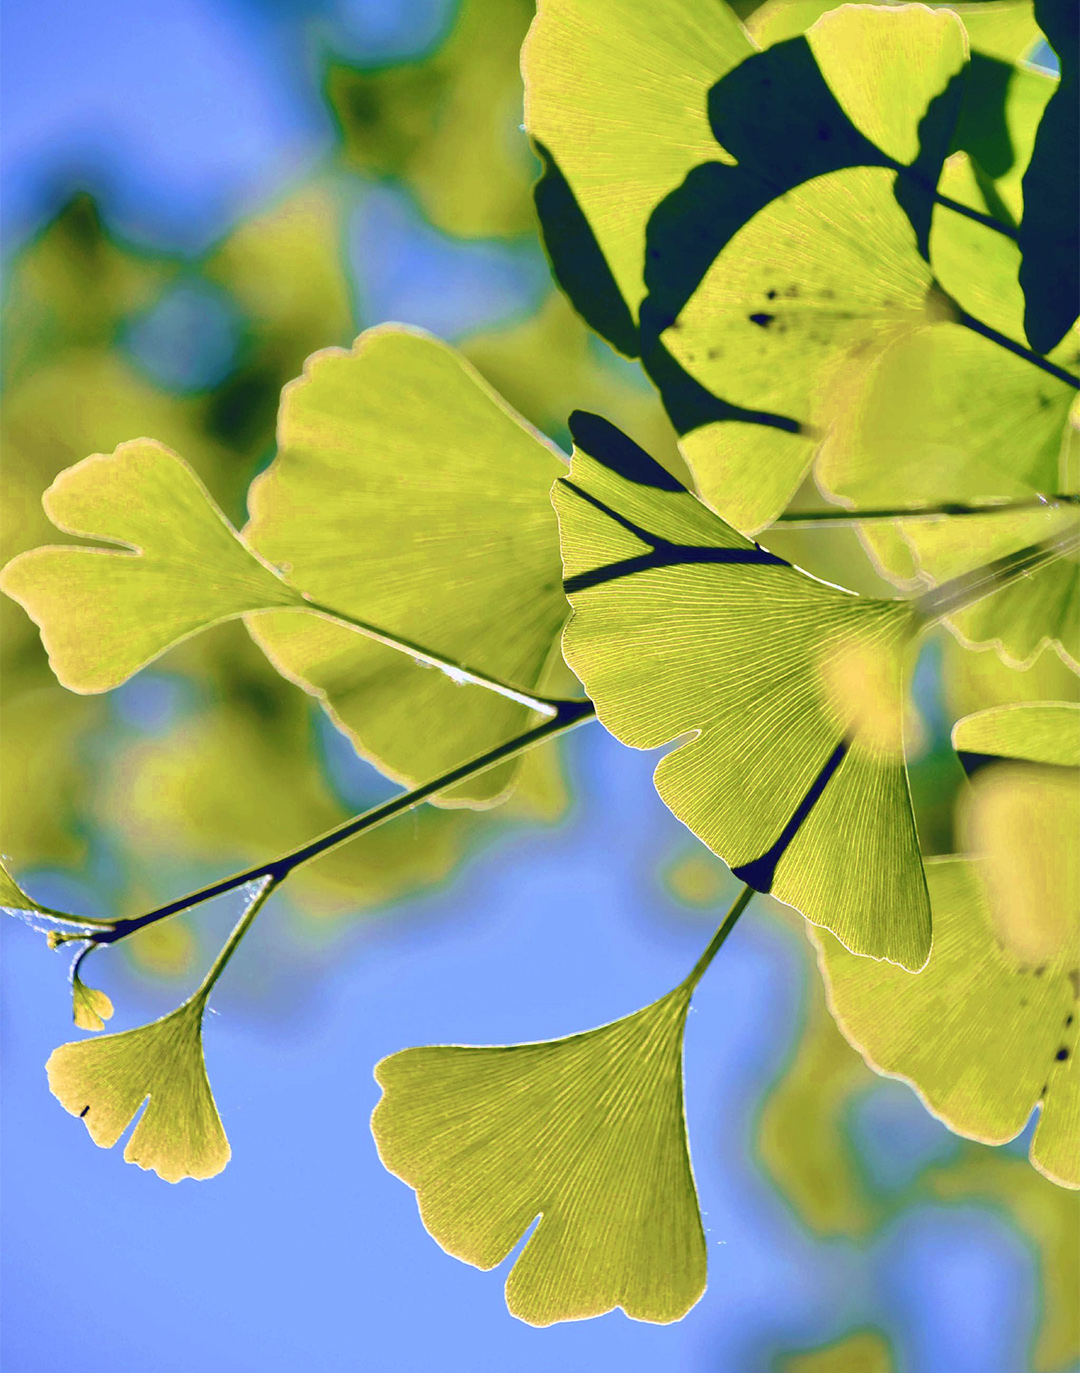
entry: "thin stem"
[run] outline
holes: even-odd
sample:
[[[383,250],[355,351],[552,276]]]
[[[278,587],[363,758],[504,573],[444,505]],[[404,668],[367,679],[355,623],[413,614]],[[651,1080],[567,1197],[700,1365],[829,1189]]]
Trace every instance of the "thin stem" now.
[[[755,894],[755,889],[746,884],[729,910],[700,957],[683,983],[691,992],[695,989],[705,972],[728,937]]]
[[[943,583],[927,592],[916,601],[916,608],[929,622],[942,619],[996,592],[1022,576],[1028,576],[1080,548],[1080,528],[1054,539],[1049,539],[1026,547]]]
[[[280,884],[294,869],[409,810],[431,797],[520,754],[541,741],[562,734],[595,716],[594,703],[584,698],[553,702],[556,712],[553,717],[438,777],[354,817],[294,850],[188,894],[140,916],[115,922],[109,929],[95,930],[89,937],[96,943],[114,943],[153,923],[184,911],[260,878],[272,878],[274,886]]]
[[[199,987],[190,999],[205,1001],[264,904],[281,881],[268,875],[253,896],[207,973]]]
[[[864,522],[925,519],[947,516],[960,517],[1019,512],[1080,504],[1080,493],[1056,493],[1048,496],[1036,496],[1019,500],[1003,500],[967,503],[953,502],[921,507],[883,507],[850,510],[839,507],[817,510],[801,510],[785,511],[773,522],[795,528],[801,525],[838,526]]]
[[[420,644],[341,611],[320,604],[305,595],[304,602],[308,610],[347,625],[374,640],[411,656],[442,671],[457,683],[471,683],[481,686],[518,703],[551,717],[555,716],[557,703],[549,698],[534,695],[491,675],[445,656]]]

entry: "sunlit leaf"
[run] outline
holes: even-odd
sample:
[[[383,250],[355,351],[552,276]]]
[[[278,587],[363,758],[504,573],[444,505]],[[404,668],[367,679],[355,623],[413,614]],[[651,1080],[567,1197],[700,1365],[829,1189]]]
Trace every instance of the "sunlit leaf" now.
[[[690,738],[662,758],[655,772],[656,787],[668,806],[748,884],[796,907],[858,952],[919,968],[930,950],[929,912],[904,764],[905,658],[920,621],[911,604],[861,598],[815,579],[731,530],[616,429],[593,416],[574,417],[575,452],[570,477],[556,484],[567,592],[576,611],[564,638],[564,652],[596,704],[600,720],[623,742],[642,749]]]
[[[567,613],[559,577],[557,529],[549,498],[550,482],[566,468],[558,451],[507,407],[454,351],[428,336],[395,326],[362,334],[351,353],[331,349],[311,359],[304,376],[283,395],[277,459],[252,487],[246,537],[264,557],[287,566],[290,578],[316,601],[528,692],[542,691],[557,654],[556,638]],[[532,714],[526,706],[474,684],[462,684],[325,616],[250,616],[249,627],[276,667],[321,698],[333,719],[380,769],[404,783],[425,780],[521,732]],[[504,790],[514,770],[510,764],[485,775],[450,799],[489,800]]]
[[[506,1281],[510,1312],[535,1325],[595,1316],[619,1306],[635,1320],[676,1321],[698,1300],[705,1288],[705,1244],[687,1143],[683,1106],[682,1041],[691,990],[685,985],[628,1018],[565,1039],[504,1047],[432,1047],[405,1050],[380,1062],[375,1073],[385,1093],[371,1120],[383,1164],[415,1189],[424,1225],[449,1253],[486,1270],[503,1261],[539,1215],[539,1221]]]
[[[744,30],[723,0],[702,4],[687,0],[647,6],[632,0],[543,0],[521,56],[526,82],[526,125],[545,161],[545,175],[537,191],[543,229],[556,275],[582,315],[621,350],[634,354],[636,317],[642,296],[646,222],[652,209],[694,166],[708,160],[731,159],[716,142],[707,118],[706,96],[713,83],[754,50]],[[605,289],[605,308],[598,314],[595,296]]]
[[[77,966],[72,972],[73,1017],[76,1025],[83,1030],[99,1031],[104,1028],[104,1022],[112,1017],[114,1010],[111,999],[102,991],[89,986],[82,980]]]
[[[63,1045],[52,1053],[47,1065],[51,1091],[71,1114],[82,1118],[95,1144],[106,1148],[114,1146],[144,1103],[150,1098],[126,1146],[123,1158],[174,1183],[186,1177],[206,1179],[222,1171],[231,1153],[211,1091],[204,1064],[202,1041],[203,1001],[197,996],[169,1015],[146,1026],[103,1037]]]
[[[948,505],[963,500],[1032,501],[1076,489],[1074,404],[1078,351],[1073,337],[1052,358],[1062,375],[1051,374],[990,338],[956,322],[941,322],[906,333],[881,352],[863,372],[862,381],[835,415],[816,470],[819,482],[851,508]],[[879,563],[897,581],[937,583],[1076,524],[1076,511],[1046,508],[972,518],[901,521],[897,526],[866,525],[862,536]],[[945,205],[935,208],[930,239],[931,262],[938,281],[960,307],[1024,348],[1023,301],[1018,281],[1019,252],[1013,240]],[[968,643],[997,645],[1008,662],[1027,663],[1049,642],[1072,663],[1080,661],[1080,594],[1074,561],[1064,560],[1040,570],[1034,577],[951,617],[950,624]],[[972,164],[961,158],[951,160],[942,184],[961,204],[975,200]]]
[[[743,411],[745,417],[707,424],[683,436],[682,447],[704,498],[737,527],[749,531],[763,528],[782,510],[810,467],[818,438],[844,406],[873,355],[904,333],[948,314],[947,308],[933,290],[930,269],[917,250],[914,229],[895,200],[895,175],[883,168],[852,168],[823,176],[773,201],[732,238],[663,340],[675,359],[704,387]]]
[[[92,455],[60,475],[42,498],[51,520],[65,532],[126,546],[125,550],[63,546],[38,548],[22,554],[4,568],[0,587],[20,602],[38,624],[56,676],[69,689],[86,693],[114,688],[177,641],[213,623],[257,608],[303,604],[302,598],[250,549],[226,520],[189,465],[155,440],[141,439],[120,445],[111,455]]]
[[[1010,1139],[1022,1129],[1037,1101],[1043,1108],[1032,1146],[1032,1162],[1055,1181],[1080,1187],[1080,1072],[1077,1065],[1077,921],[1080,910],[1080,862],[1075,843],[1080,821],[1080,708],[1062,705],[1001,708],[960,723],[953,738],[961,754],[1022,759],[985,770],[996,779],[993,791],[977,790],[967,811],[967,840],[985,848],[983,857],[936,859],[927,864],[934,918],[934,947],[927,967],[914,978],[886,965],[856,960],[827,934],[816,934],[832,1010],[849,1038],[877,1070],[911,1081],[933,1111],[957,1132],[994,1144]]]
[[[1024,210],[1019,239],[1023,260],[1020,278],[1026,300],[1024,327],[1033,347],[1040,353],[1050,353],[1076,320],[1080,296],[1080,221],[1075,210],[1080,199],[1080,161],[1075,154],[1080,141],[1080,9],[1070,0],[1036,0],[1035,15],[1060,62],[1061,80],[1042,117],[1031,158],[1023,180]]]

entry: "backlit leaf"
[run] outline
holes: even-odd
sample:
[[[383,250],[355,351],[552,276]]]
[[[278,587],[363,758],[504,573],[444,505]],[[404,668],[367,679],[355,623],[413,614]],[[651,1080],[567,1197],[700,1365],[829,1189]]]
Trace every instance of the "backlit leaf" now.
[[[1077,1064],[1078,920],[1080,913],[1080,858],[1075,847],[1080,815],[1080,708],[1062,705],[1000,707],[959,723],[953,741],[970,764],[1006,758],[977,772],[964,819],[968,845],[980,857],[935,859],[927,864],[934,918],[934,945],[927,967],[914,978],[893,967],[856,960],[827,934],[815,934],[832,1009],[847,1036],[876,1070],[911,1081],[934,1112],[960,1134],[998,1144],[1019,1134],[1037,1101],[1043,1106],[1031,1149],[1032,1162],[1055,1181],[1080,1187],[1080,1069]]]
[[[123,1158],[174,1183],[186,1177],[206,1179],[222,1171],[231,1153],[211,1091],[204,1064],[202,1041],[203,1001],[196,997],[159,1021],[129,1031],[64,1045],[54,1051],[47,1064],[50,1089],[68,1112],[83,1119],[92,1139],[102,1148],[114,1146],[148,1097],[149,1101],[126,1146]]]
[[[813,180],[773,201],[732,238],[663,340],[677,362],[700,384],[743,412],[744,418],[709,423],[683,436],[682,447],[704,498],[741,530],[760,530],[783,509],[809,469],[819,436],[828,428],[874,354],[905,333],[947,313],[947,306],[933,293],[930,269],[917,252],[914,230],[895,200],[895,176],[884,168],[850,168]]]
[[[407,1049],[380,1062],[375,1074],[385,1093],[371,1120],[382,1163],[415,1190],[424,1225],[448,1252],[485,1270],[500,1264],[539,1215],[540,1219],[506,1281],[509,1311],[534,1325],[591,1317],[619,1307],[636,1320],[676,1321],[698,1300],[705,1288],[706,1253],[686,1135],[683,1105],[682,1042],[691,989],[685,985],[628,1018],[565,1039],[504,1047],[438,1047]]]
[[[125,550],[61,546],[32,549],[8,563],[0,579],[3,590],[19,601],[38,624],[56,677],[72,691],[91,692],[114,688],[176,642],[211,624],[256,608],[304,604],[301,597],[242,542],[190,467],[178,456],[151,439],[121,444],[112,455],[93,455],[59,475],[43,499],[49,517],[65,532],[126,546]]]
[[[76,1025],[81,1029],[97,1031],[104,1029],[104,1021],[110,1019],[114,1012],[112,1001],[104,992],[89,986],[83,981],[76,966],[72,974],[73,1016]]]
[[[707,118],[706,96],[713,83],[754,50],[743,28],[723,0],[679,0],[661,5],[642,5],[633,0],[543,0],[521,56],[526,82],[526,125],[545,162],[545,173],[537,192],[544,234],[558,279],[584,317],[621,350],[634,354],[637,311],[644,292],[643,274],[646,223],[652,208],[700,162],[731,157],[716,143]],[[594,302],[604,276],[610,303],[600,316]],[[583,273],[581,263],[589,237],[597,260]]]
[[[564,639],[564,652],[597,707],[600,720],[623,742],[642,749],[690,738],[663,757],[655,772],[656,789],[675,814],[729,864],[739,879],[796,907],[811,921],[825,925],[855,951],[919,968],[930,950],[929,912],[904,764],[905,659],[920,622],[912,604],[864,599],[817,580],[741,536],[700,503],[626,437],[596,416],[574,416],[575,451],[570,476],[556,484],[567,591],[575,613]]]
[[[318,602],[529,692],[543,691],[548,673],[557,670],[557,636],[567,612],[559,576],[557,528],[548,497],[552,480],[566,468],[560,454],[504,404],[453,350],[426,335],[394,326],[363,334],[350,353],[331,349],[310,359],[304,377],[284,392],[277,459],[252,487],[246,537],[265,558],[288,566],[290,579]],[[474,684],[462,684],[325,616],[263,615],[249,617],[249,628],[277,668],[321,698],[334,720],[380,769],[403,782],[428,779],[526,729],[531,713],[526,706]],[[479,778],[456,799],[489,800],[504,790],[515,768],[509,764]]]

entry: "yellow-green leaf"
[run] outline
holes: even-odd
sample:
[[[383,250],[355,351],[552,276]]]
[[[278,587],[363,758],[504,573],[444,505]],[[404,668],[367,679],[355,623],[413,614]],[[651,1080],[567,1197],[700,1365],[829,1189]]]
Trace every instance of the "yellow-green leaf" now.
[[[1042,1101],[1042,1113],[1032,1146],[1032,1161],[1054,1181],[1080,1187],[1080,1089],[1077,1082],[1076,955],[1072,948],[1047,967],[1026,966],[996,941],[983,868],[978,861],[951,857],[927,862],[934,916],[934,946],[928,966],[915,977],[889,965],[856,959],[828,934],[816,934],[833,1012],[851,1041],[877,1071],[905,1079],[917,1088],[931,1110],[957,1132],[993,1144],[1003,1143],[1022,1131],[1036,1103]]]
[[[686,984],[632,1016],[570,1038],[504,1047],[437,1047],[408,1049],[383,1060],[375,1070],[384,1094],[371,1120],[383,1164],[415,1189],[424,1225],[448,1252],[485,1270],[500,1264],[537,1217],[541,1218],[506,1281],[510,1312],[535,1325],[588,1317],[619,1307],[636,1320],[677,1321],[703,1294],[706,1276],[705,1244],[687,1143],[683,1104],[682,1041],[691,988]]]
[[[206,1179],[222,1171],[231,1154],[206,1074],[202,1043],[203,998],[197,995],[174,1012],[150,1024],[117,1034],[63,1045],[54,1051],[47,1064],[50,1088],[67,1111],[83,1120],[93,1140],[101,1147],[113,1147],[144,1103],[148,1103],[125,1148],[124,1159],[175,1183],[186,1177]]]
[[[543,0],[521,55],[526,84],[526,127],[548,160],[547,179],[558,175],[584,217],[625,305],[630,330],[642,297],[646,226],[651,209],[697,165],[708,160],[734,160],[716,143],[707,115],[707,93],[714,83],[755,49],[724,0],[678,0],[653,6],[633,0]],[[547,242],[561,280],[560,224],[544,223]],[[589,303],[571,291],[575,303],[589,319]],[[611,341],[634,350],[623,336]]]
[[[124,550],[67,546],[35,548],[11,560],[0,577],[0,588],[20,602],[39,626],[56,677],[72,691],[91,692],[113,689],[175,643],[212,624],[257,608],[303,604],[301,596],[247,546],[225,518],[191,468],[179,456],[153,440],[141,439],[122,444],[110,455],[93,455],[60,474],[42,499],[50,519],[66,533],[126,546]]]
[[[934,916],[934,945],[927,967],[914,978],[896,969],[855,959],[827,934],[815,935],[832,1009],[847,1036],[877,1070],[912,1082],[932,1110],[957,1132],[991,1143],[1002,1143],[1021,1131],[1037,1101],[1043,1108],[1031,1149],[1032,1162],[1055,1181],[1080,1188],[1080,1067],[1077,1062],[1080,924],[1080,771],[1080,708],[1059,702],[993,708],[958,723],[953,740],[973,776],[973,786],[961,814],[961,835],[974,858],[937,858],[926,865]]]
[[[930,950],[929,910],[904,764],[905,659],[920,622],[911,603],[861,598],[812,577],[744,538],[707,509],[612,425],[580,413],[571,419],[576,446],[570,476],[556,484],[567,590],[575,612],[564,638],[565,655],[595,703],[601,722],[626,744],[646,749],[688,739],[668,752],[656,768],[655,783],[664,802],[748,884],[794,906],[857,952],[918,968]]]
[[[704,499],[740,530],[763,529],[784,508],[809,469],[819,437],[843,409],[875,354],[906,332],[942,315],[948,309],[932,289],[930,268],[918,253],[913,227],[895,200],[895,174],[882,167],[855,167],[821,176],[777,198],[734,235],[708,272],[678,319],[662,336],[664,344],[689,375],[729,403],[762,417],[712,422],[684,435],[681,445]]]
[[[560,583],[557,527],[549,499],[550,482],[566,468],[559,452],[506,406],[458,354],[429,336],[396,326],[364,333],[350,352],[329,349],[310,360],[304,376],[283,394],[277,459],[252,487],[246,536],[263,557],[287,565],[290,578],[316,601],[527,692],[541,691],[557,657],[557,636],[568,612]],[[248,618],[249,627],[276,667],[321,698],[335,721],[379,768],[402,781],[424,781],[526,729],[533,712],[518,701],[452,678],[322,615],[265,614]],[[506,788],[513,765],[483,775],[464,794],[469,800],[490,799]]]
[[[99,1031],[104,1028],[104,1022],[112,1017],[114,1010],[111,999],[103,991],[91,987],[84,983],[76,966],[72,972],[73,1018],[78,1027],[85,1030]]]

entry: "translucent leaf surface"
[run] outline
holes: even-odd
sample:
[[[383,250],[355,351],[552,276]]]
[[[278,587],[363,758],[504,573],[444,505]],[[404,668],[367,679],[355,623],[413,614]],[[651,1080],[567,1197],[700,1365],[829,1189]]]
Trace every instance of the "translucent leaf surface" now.
[[[440,1244],[455,1256],[486,1270],[503,1261],[538,1215],[540,1219],[506,1281],[510,1312],[535,1325],[595,1316],[619,1306],[635,1320],[676,1321],[698,1300],[705,1288],[706,1252],[686,1136],[683,1106],[682,1039],[691,990],[685,985],[628,1018],[565,1039],[506,1047],[438,1047],[407,1049],[380,1062],[375,1074],[384,1092],[371,1125],[383,1164],[415,1189],[423,1223]]]
[[[743,411],[745,417],[702,426],[685,435],[681,445],[705,499],[741,530],[760,530],[783,509],[810,467],[817,440],[844,404],[876,350],[945,312],[933,291],[930,269],[918,253],[913,228],[894,198],[895,176],[884,168],[852,168],[815,179],[773,201],[732,238],[663,340],[677,362],[702,386]]]
[[[114,1010],[111,999],[102,991],[89,986],[83,981],[76,967],[72,975],[73,1017],[76,1025],[83,1030],[101,1031],[104,1027],[104,1022],[112,1017]]]
[[[705,96],[714,82],[754,50],[744,30],[723,0],[681,0],[661,5],[642,5],[633,0],[543,0],[521,56],[526,82],[526,125],[546,161],[545,176],[537,192],[546,241],[558,278],[583,316],[619,348],[634,354],[637,309],[642,297],[646,223],[651,210],[697,163],[730,157],[718,145],[709,127]],[[598,316],[595,300],[602,275],[609,279],[610,306]],[[597,260],[586,276],[577,264],[590,237]]]
[[[903,759],[905,656],[919,623],[911,604],[860,598],[815,579],[751,542],[722,522],[616,429],[593,416],[574,417],[575,454],[569,478],[556,485],[567,591],[575,612],[564,639],[565,655],[596,704],[600,720],[623,742],[642,749],[688,740],[666,754],[654,773],[657,789],[670,808],[750,885],[778,897],[836,933],[852,950],[918,968],[930,949],[929,913]]]
[[[1080,819],[1080,707],[1043,705],[999,708],[959,723],[953,738],[970,761],[1013,760],[977,771],[966,818],[967,840],[980,857],[935,859],[927,865],[934,919],[934,946],[927,967],[914,978],[886,966],[856,960],[827,934],[815,934],[832,1010],[849,1038],[877,1070],[911,1081],[933,1111],[957,1132],[995,1144],[1019,1134],[1037,1101],[1043,1107],[1032,1145],[1032,1162],[1056,1182],[1080,1187],[1080,1070],[1077,1065],[1078,923],[1080,916],[1080,857],[1075,846]]]
[[[252,487],[247,538],[268,560],[288,564],[290,578],[317,602],[379,627],[527,692],[542,690],[566,611],[559,575],[557,530],[549,499],[550,484],[565,467],[559,452],[511,411],[454,351],[426,335],[392,326],[363,334],[351,353],[333,349],[315,356],[283,397],[277,459]],[[425,780],[515,735],[531,718],[527,707],[482,687],[458,682],[329,618],[291,615],[252,616],[248,625],[277,668],[323,699],[333,718],[379,768],[402,781]],[[467,792],[468,799],[490,799],[506,787],[511,766],[481,777]]]
[[[201,999],[193,999],[171,1014],[151,1024],[117,1034],[64,1045],[54,1051],[47,1064],[50,1088],[67,1111],[83,1120],[94,1142],[104,1148],[113,1147],[149,1097],[149,1101],[124,1150],[125,1160],[154,1171],[166,1181],[177,1182],[186,1177],[205,1179],[223,1171],[231,1153],[212,1095],[204,1064],[201,1027],[204,1007]]]
[[[56,677],[71,690],[89,692],[112,689],[177,641],[213,623],[256,608],[303,604],[301,599],[272,568],[250,550],[227,521],[193,471],[181,458],[153,440],[142,439],[123,444],[110,455],[92,455],[60,475],[42,498],[52,522],[66,532],[126,546],[125,550],[61,546],[32,549],[8,563],[0,580],[2,589],[19,601],[38,624]]]

